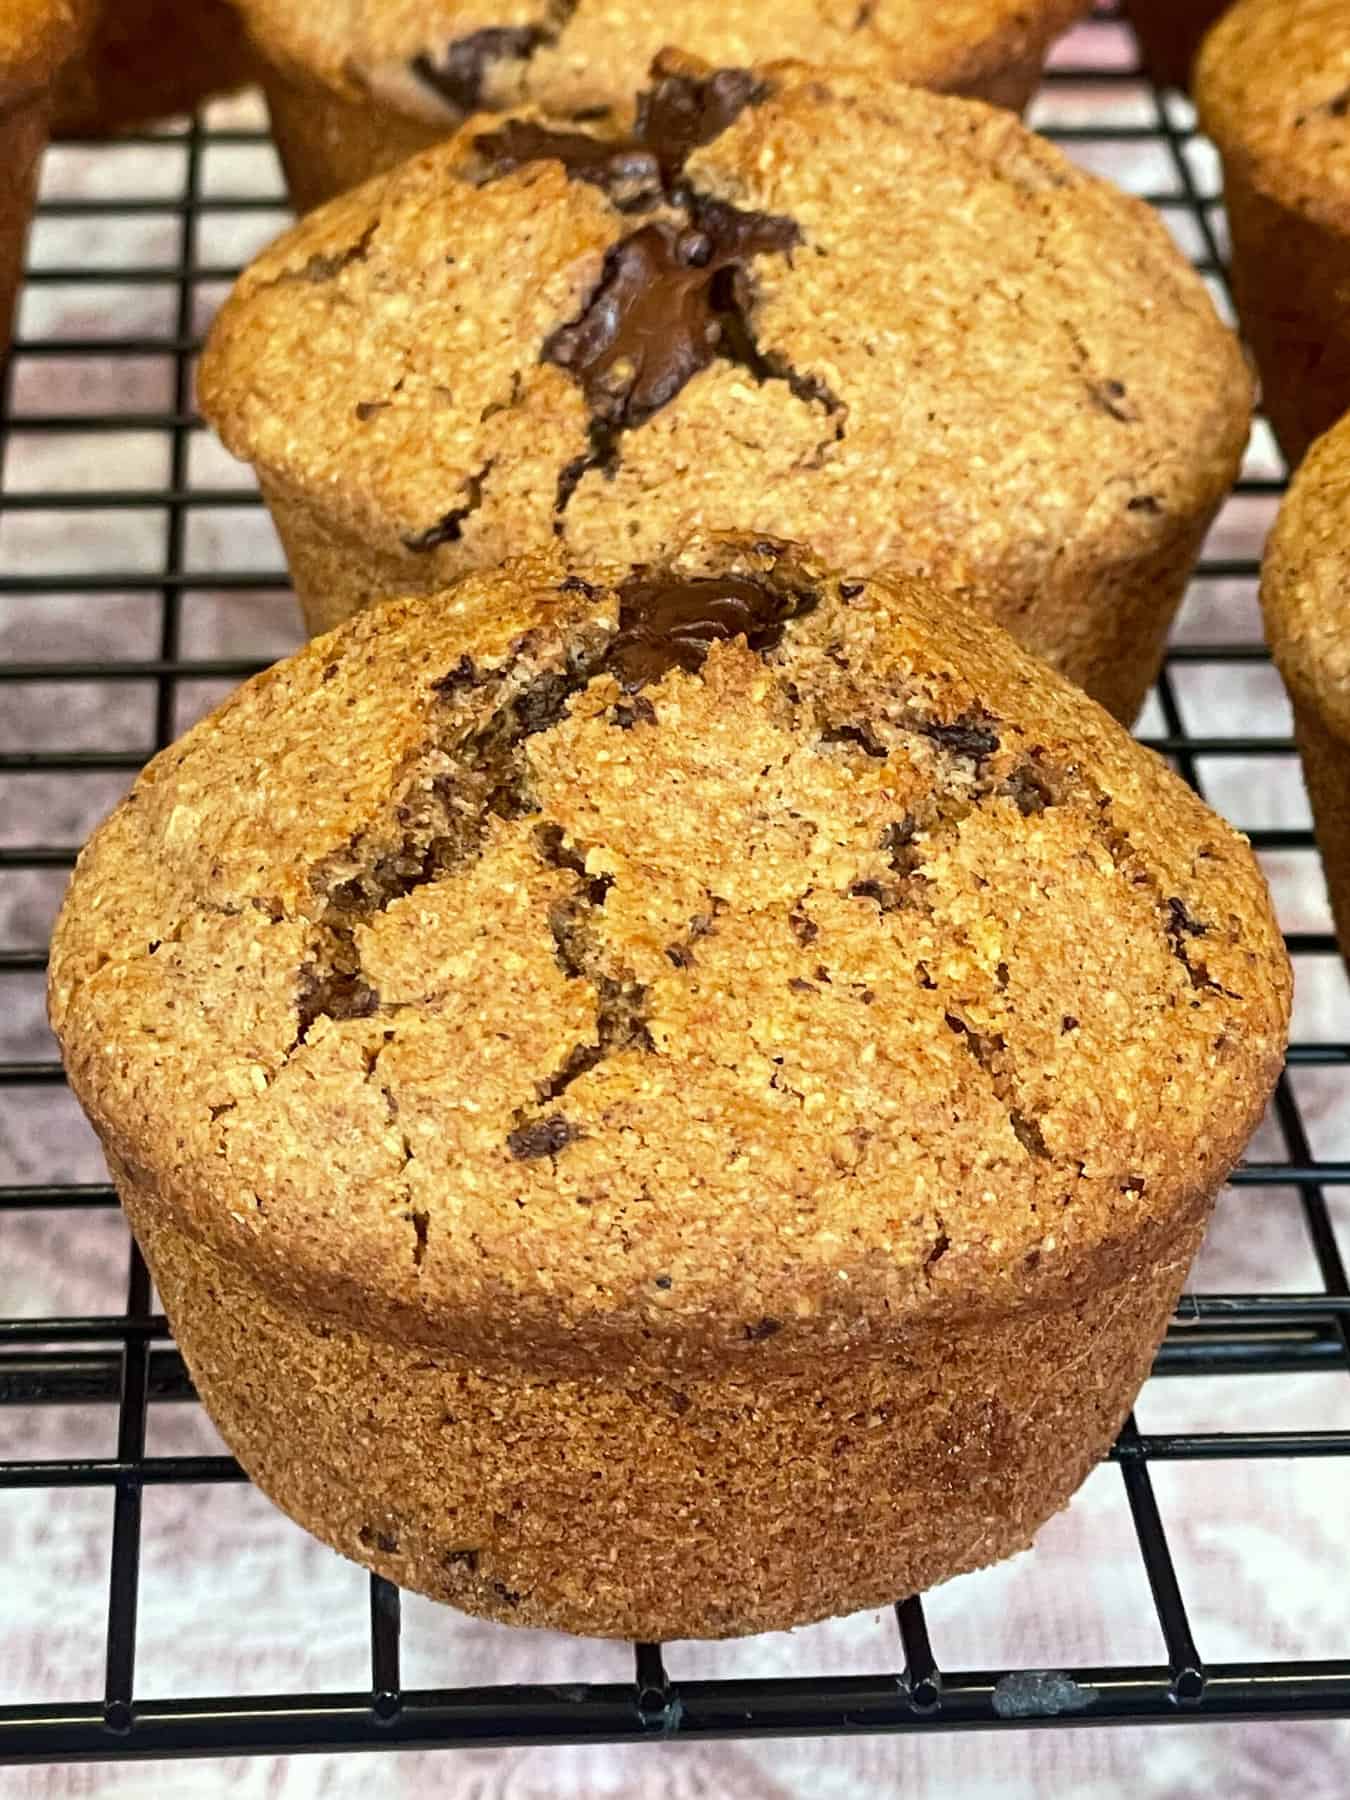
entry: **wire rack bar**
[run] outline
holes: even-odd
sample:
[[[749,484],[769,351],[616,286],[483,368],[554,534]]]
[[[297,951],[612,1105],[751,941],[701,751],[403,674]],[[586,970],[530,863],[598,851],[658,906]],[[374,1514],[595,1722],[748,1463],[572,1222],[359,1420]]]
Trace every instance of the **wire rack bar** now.
[[[403,1692],[394,1714],[382,1718],[368,1692],[139,1702],[123,1738],[112,1736],[99,1708],[87,1706],[0,1707],[0,1759],[28,1763],[100,1760],[114,1755],[153,1758],[368,1750],[706,1739],[903,1733],[964,1728],[995,1730],[1176,1723],[1201,1718],[1216,1722],[1333,1718],[1350,1711],[1350,1659],[1300,1663],[1227,1663],[1208,1666],[1203,1697],[1182,1706],[1171,1667],[1147,1665],[1084,1668],[1049,1685],[1065,1710],[1034,1710],[1027,1697],[1036,1687],[1018,1677],[1060,1672],[971,1670],[943,1674],[939,1703],[928,1709],[913,1704],[896,1674],[679,1682],[673,1690],[679,1709],[654,1730],[637,1683],[470,1688]]]

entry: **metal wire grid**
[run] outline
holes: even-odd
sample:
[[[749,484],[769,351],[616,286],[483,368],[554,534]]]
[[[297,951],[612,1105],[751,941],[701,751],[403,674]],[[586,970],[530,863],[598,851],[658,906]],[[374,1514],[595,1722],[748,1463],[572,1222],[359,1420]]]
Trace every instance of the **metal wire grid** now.
[[[1350,1456],[1350,1431],[1140,1432],[1131,1418],[1114,1448],[1166,1652],[1166,1663],[1071,1669],[1051,1705],[1009,1704],[1011,1670],[940,1670],[918,1596],[897,1603],[894,1665],[875,1672],[814,1678],[670,1680],[659,1645],[635,1645],[632,1682],[407,1690],[400,1680],[400,1593],[382,1578],[370,1578],[368,1690],[160,1701],[139,1694],[135,1681],[142,1496],[147,1484],[242,1482],[230,1457],[146,1455],[149,1408],[194,1395],[152,1296],[146,1265],[132,1246],[123,1316],[0,1319],[0,1405],[27,1406],[116,1400],[119,1420],[114,1457],[0,1462],[0,1490],[41,1489],[112,1488],[104,1691],[80,1703],[0,1706],[0,1763],[198,1754],[888,1731],[1350,1714],[1350,1659],[1205,1664],[1196,1648],[1149,1471],[1164,1460]],[[259,131],[209,131],[196,121],[185,133],[182,192],[169,198],[53,201],[46,217],[159,214],[176,222],[177,254],[171,267],[48,267],[32,274],[36,284],[171,283],[176,297],[171,336],[30,338],[17,344],[0,392],[0,453],[10,427],[49,433],[157,432],[168,444],[168,481],[162,490],[0,493],[0,511],[162,508],[165,520],[162,569],[148,574],[108,570],[76,577],[0,570],[0,597],[142,592],[159,598],[158,653],[139,660],[0,663],[0,691],[39,681],[153,683],[155,747],[172,739],[180,683],[243,679],[260,663],[183,655],[182,599],[196,589],[262,591],[285,585],[281,572],[191,573],[184,551],[191,508],[255,508],[255,491],[200,487],[189,476],[197,291],[234,274],[199,257],[200,226],[210,211],[270,211],[272,199],[203,193],[203,154],[208,146],[265,144]],[[1350,1371],[1350,1289],[1324,1192],[1350,1183],[1350,1163],[1315,1161],[1287,1071],[1273,1105],[1286,1156],[1240,1169],[1234,1186],[1295,1188],[1322,1286],[1314,1292],[1187,1296],[1157,1358],[1157,1375]],[[9,406],[14,369],[25,359],[86,357],[93,350],[109,358],[171,357],[173,402],[165,411],[22,415]],[[1084,122],[1048,133],[1079,146],[1135,139],[1166,150],[1176,188],[1149,197],[1192,220],[1202,273],[1222,279],[1213,194],[1200,191],[1188,147],[1192,132],[1180,103],[1148,90],[1150,116],[1132,124]],[[1250,643],[1176,646],[1157,688],[1162,730],[1150,740],[1199,788],[1198,759],[1293,755],[1289,740],[1187,735],[1173,677],[1185,664],[1236,665],[1263,657]],[[112,1187],[39,1181],[0,1186],[0,1236],[8,1214],[114,1207]],[[144,759],[138,750],[0,753],[0,775],[135,771]],[[1051,91],[1137,87],[1137,68],[1062,67],[1050,77]],[[0,849],[0,872],[68,868],[75,846],[41,843]],[[54,1061],[0,1062],[0,1089],[59,1084]],[[1294,1045],[1289,1068],[1350,1066],[1350,1041]],[[1270,828],[1249,833],[1259,851],[1306,850],[1312,841],[1304,829]],[[0,947],[0,977],[40,974],[44,950]],[[1254,582],[1253,562],[1209,559],[1199,578]],[[1301,932],[1288,938],[1296,959],[1335,952],[1329,934]],[[1238,493],[1270,497],[1281,483],[1253,478]],[[576,1674],[584,1678],[588,1645],[576,1643]]]

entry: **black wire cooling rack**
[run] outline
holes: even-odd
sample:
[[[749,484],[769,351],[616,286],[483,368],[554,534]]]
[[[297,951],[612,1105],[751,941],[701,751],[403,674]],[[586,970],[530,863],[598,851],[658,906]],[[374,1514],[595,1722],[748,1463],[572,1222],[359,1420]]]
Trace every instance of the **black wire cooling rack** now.
[[[400,1593],[383,1579],[369,1581],[369,1685],[360,1691],[159,1700],[139,1690],[136,1675],[142,1500],[148,1485],[230,1483],[245,1479],[230,1457],[146,1454],[151,1409],[194,1397],[138,1252],[132,1248],[122,1316],[0,1318],[0,1407],[37,1408],[117,1403],[115,1455],[0,1462],[0,1490],[47,1489],[54,1510],[76,1489],[112,1489],[104,1686],[78,1702],[0,1705],[0,1763],[204,1754],[830,1733],[941,1731],[954,1728],[1350,1715],[1350,1660],[1205,1663],[1197,1650],[1150,1472],[1165,1460],[1350,1457],[1350,1432],[1329,1430],[1142,1433],[1131,1419],[1113,1448],[1166,1653],[1165,1663],[1061,1669],[1048,1685],[1011,1668],[939,1669],[918,1596],[896,1603],[894,1653],[884,1668],[819,1678],[670,1680],[660,1645],[635,1645],[632,1680],[587,1682],[588,1644],[577,1641],[569,1685],[407,1689],[400,1680]],[[156,747],[171,740],[187,685],[236,681],[261,664],[184,654],[184,602],[200,589],[247,595],[285,587],[279,569],[194,572],[187,551],[194,512],[241,513],[258,505],[252,488],[225,489],[195,480],[192,370],[204,304],[234,273],[209,261],[211,215],[273,212],[279,197],[217,192],[202,181],[206,151],[265,145],[263,133],[193,125],[176,133],[118,140],[124,149],[176,144],[182,159],[179,192],[48,201],[40,216],[126,230],[140,219],[172,233],[169,259],[37,268],[34,287],[65,285],[99,311],[111,292],[153,282],[173,296],[167,335],[21,337],[6,369],[0,403],[0,453],[9,434],[152,433],[167,454],[162,490],[0,491],[0,515],[158,510],[164,521],[161,566],[137,573],[114,567],[73,576],[0,568],[0,604],[42,606],[44,596],[141,596],[159,612],[155,653],[133,660],[0,662],[0,695],[30,683],[151,685]],[[1283,1152],[1237,1172],[1235,1187],[1294,1190],[1321,1285],[1315,1291],[1188,1295],[1159,1354],[1156,1375],[1350,1373],[1350,1293],[1325,1190],[1350,1185],[1350,1163],[1315,1161],[1288,1070],[1274,1099],[1273,1121]],[[1168,176],[1152,194],[1207,278],[1221,282],[1222,219],[1185,102],[1150,89],[1131,64],[1056,68],[1041,113],[1049,133],[1092,162],[1098,150],[1147,146]],[[1153,743],[1198,787],[1200,771],[1237,758],[1290,758],[1289,740],[1187,735],[1177,693],[1193,664],[1230,672],[1264,657],[1255,643],[1183,642],[1172,650],[1155,698]],[[160,410],[27,413],[22,380],[41,361],[106,359],[105,369],[149,356],[172,367],[171,401]],[[35,774],[129,778],[148,752],[95,747],[76,751],[10,750],[0,756],[0,781]],[[115,1207],[112,1187],[36,1179],[0,1187],[0,1249],[15,1216]],[[50,842],[16,845],[0,832],[0,876],[68,868],[76,847]],[[34,1058],[0,1063],[0,1089],[11,1101],[62,1081],[56,1062]],[[1296,1042],[1289,1069],[1350,1067],[1350,1042]],[[1208,559],[1196,579],[1252,591],[1258,571],[1253,561]],[[43,948],[0,946],[0,981],[41,977]],[[1309,851],[1305,829],[1268,828],[1249,833],[1259,852]],[[1288,939],[1299,964],[1335,953],[1329,934],[1303,931]],[[1243,482],[1237,502],[1280,492],[1275,474]],[[0,1631],[7,1575],[0,1568]]]

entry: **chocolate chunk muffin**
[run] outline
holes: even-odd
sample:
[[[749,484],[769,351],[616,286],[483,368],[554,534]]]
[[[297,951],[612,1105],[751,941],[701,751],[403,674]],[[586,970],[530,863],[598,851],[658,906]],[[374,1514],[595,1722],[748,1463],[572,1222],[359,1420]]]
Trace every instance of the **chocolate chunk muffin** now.
[[[326,628],[374,598],[434,589],[529,546],[556,541],[579,559],[659,558],[692,529],[748,528],[811,542],[836,563],[873,569],[891,562],[985,608],[1126,720],[1138,710],[1206,527],[1235,472],[1248,425],[1250,387],[1238,346],[1153,212],[1072,166],[1004,111],[856,76],[791,66],[715,72],[663,58],[630,132],[611,136],[526,115],[484,121],[305,220],[250,267],[216,322],[201,369],[201,404],[231,450],[257,465],[311,630]]]
[[[193,111],[206,98],[244,85],[254,75],[246,31],[233,6],[219,0],[100,0],[92,36],[86,51],[67,68],[56,91],[54,131],[67,136],[103,135],[166,116]]]
[[[51,115],[51,83],[62,66],[77,48],[89,26],[88,0],[5,0],[0,9],[0,357],[8,347],[40,157],[47,140]]]
[[[1022,1547],[1101,1457],[1147,1370],[1218,1188],[1259,1116],[1281,1062],[1289,968],[1248,846],[1092,703],[988,623],[906,577],[840,578],[781,542],[696,542],[671,560],[576,571],[542,555],[358,617],[253,682],[155,762],[83,853],[52,946],[51,1017],[202,1396],[245,1468],[280,1505],[333,1546],[408,1586],[504,1621],[647,1639],[751,1632],[881,1603]]]
[[[1350,421],[1343,420],[1314,445],[1292,483],[1268,542],[1262,576],[1262,601],[1269,643],[1292,700],[1297,738],[1342,953],[1350,960]]]
[[[1036,87],[1047,47],[1088,6],[1091,0],[942,0],[780,0],[677,0],[660,8],[627,0],[530,0],[526,5],[438,0],[370,0],[318,7],[295,0],[237,0],[260,48],[274,131],[297,210],[307,210],[449,135],[470,114],[531,103],[563,119],[631,121],[631,100],[655,54],[674,44],[716,66],[754,63],[770,57],[829,59],[873,70],[882,77],[968,94],[1020,110]]]
[[[1207,39],[1196,67],[1196,98],[1202,124],[1220,149],[1232,243],[1232,279],[1243,328],[1257,359],[1266,410],[1287,459],[1296,464],[1312,442],[1350,408],[1350,12],[1340,0],[1239,0]]]
[[[1158,85],[1188,89],[1195,58],[1205,34],[1227,8],[1230,0],[1123,0],[1123,10],[1135,33],[1145,68]]]

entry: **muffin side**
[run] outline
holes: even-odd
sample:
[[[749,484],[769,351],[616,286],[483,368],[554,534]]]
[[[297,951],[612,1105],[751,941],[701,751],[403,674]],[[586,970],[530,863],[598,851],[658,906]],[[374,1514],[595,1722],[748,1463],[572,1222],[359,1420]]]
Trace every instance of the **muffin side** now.
[[[23,266],[24,251],[36,187],[38,166],[49,132],[51,116],[51,84],[58,70],[79,45],[89,26],[89,0],[8,0],[0,19],[0,357],[8,348]]]
[[[656,557],[691,529],[745,526],[807,541],[852,566],[898,565],[980,605],[1127,719],[1139,708],[1200,540],[1235,472],[1246,433],[1250,384],[1239,352],[1198,281],[1148,210],[1080,172],[1003,112],[847,75],[792,67],[717,73],[666,60],[644,102],[644,133],[687,111],[704,137],[662,162],[660,145],[558,127],[534,117],[471,124],[457,137],[313,215],[251,267],[218,318],[202,365],[202,405],[231,450],[257,465],[312,629],[328,626],[376,596],[429,591],[532,543],[559,541],[582,561],[624,551]],[[625,385],[621,346],[595,338],[616,304],[624,319],[655,306],[675,348]],[[680,247],[709,239],[711,263],[679,270]],[[897,191],[907,230],[894,231]]]
[[[189,7],[172,0],[99,0],[94,28],[84,52],[65,69],[55,91],[53,131],[60,136],[100,136],[177,113],[190,112],[207,98],[241,87],[254,77],[255,69],[240,16],[226,0],[193,0]]]
[[[1204,1231],[1201,1222],[1182,1229],[1167,1253],[1070,1309],[965,1327],[916,1329],[902,1352],[805,1360],[801,1367],[687,1371],[664,1378],[616,1369],[567,1378],[402,1345],[284,1304],[250,1275],[170,1225],[153,1193],[119,1171],[118,1189],[148,1257],[194,1383],[235,1456],[271,1500],[331,1547],[405,1587],[499,1622],[644,1641],[751,1634],[879,1606],[1024,1549],[1105,1455],[1146,1376]]]
[[[563,118],[630,117],[631,100],[653,57],[670,44],[715,65],[752,64],[770,56],[838,60],[901,80],[1022,110],[1034,91],[1049,44],[1087,9],[1084,0],[956,0],[937,13],[910,0],[882,0],[860,7],[851,0],[790,0],[768,14],[753,0],[710,6],[706,0],[677,0],[661,9],[616,7],[611,0],[577,0],[531,9],[512,8],[497,22],[452,0],[435,10],[387,3],[378,9],[303,8],[293,0],[242,0],[242,9],[267,63],[267,97],[296,207],[302,212],[395,165],[402,158],[447,136],[474,112],[532,104]]]
[[[1267,544],[1262,573],[1261,596],[1268,640],[1293,705],[1295,731],[1342,954],[1350,959],[1350,725],[1350,610],[1346,603],[1350,564],[1344,545],[1350,530],[1350,429],[1344,421],[1314,444],[1284,499]]]
[[[1204,36],[1226,10],[1231,0],[1124,0],[1124,11],[1138,41],[1144,65],[1155,84],[1188,90],[1195,61]]]
[[[1282,449],[1292,465],[1350,406],[1350,124],[1343,98],[1350,87],[1350,19],[1336,0],[1239,0],[1208,36],[1196,66],[1196,98],[1201,124],[1220,149],[1232,243],[1232,280],[1243,329],[1257,358],[1264,403]]]

